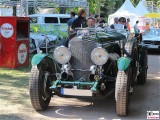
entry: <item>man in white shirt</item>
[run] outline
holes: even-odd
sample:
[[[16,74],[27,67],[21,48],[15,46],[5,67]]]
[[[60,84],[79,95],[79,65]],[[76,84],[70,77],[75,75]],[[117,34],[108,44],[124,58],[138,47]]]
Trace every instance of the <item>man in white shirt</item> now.
[[[140,32],[139,28],[138,30],[138,25],[139,21],[136,21],[136,25],[135,23],[134,28],[135,34],[139,34]]]
[[[135,36],[140,43],[142,40],[142,33],[141,35],[139,28],[138,30],[138,25],[139,21],[136,21],[136,25],[135,23],[134,28]]]

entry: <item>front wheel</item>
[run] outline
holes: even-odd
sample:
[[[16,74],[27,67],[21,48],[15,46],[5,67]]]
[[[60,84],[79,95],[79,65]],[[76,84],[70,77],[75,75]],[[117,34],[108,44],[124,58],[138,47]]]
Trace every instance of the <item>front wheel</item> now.
[[[115,97],[116,103],[116,111],[117,115],[122,116],[126,116],[129,110],[130,98],[130,82],[132,75],[131,67],[129,68],[127,69],[129,70],[123,71],[118,71],[118,73],[116,81]]]
[[[39,66],[40,67],[34,66],[32,66],[31,75],[29,79],[29,85],[30,97],[33,108],[38,111],[39,110],[43,110],[47,109],[50,102],[51,98],[52,91],[48,88],[51,86],[52,81],[50,75],[52,72],[50,68],[49,67],[48,63],[46,61],[42,61]]]

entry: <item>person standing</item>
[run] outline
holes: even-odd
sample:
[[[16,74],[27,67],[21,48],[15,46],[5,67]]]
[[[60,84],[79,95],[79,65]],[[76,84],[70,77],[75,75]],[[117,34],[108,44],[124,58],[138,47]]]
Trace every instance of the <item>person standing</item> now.
[[[139,28],[138,30],[138,25],[139,21],[136,21],[136,24],[134,26],[134,30],[135,34],[139,34],[140,32]]]
[[[86,14],[86,13],[85,9],[80,9],[78,12],[78,18],[73,21],[72,25],[72,29],[78,28],[82,28],[87,27]]]
[[[103,27],[106,22],[105,23],[104,16],[101,15],[98,22],[99,26],[99,27]]]
[[[100,18],[99,15],[95,15],[95,19],[96,25],[98,23]]]
[[[130,33],[131,28],[130,25],[130,18],[127,18],[127,22],[126,25],[127,23],[127,28]]]
[[[126,19],[125,17],[120,17],[119,20],[119,24],[122,24],[123,25],[123,29],[127,30],[127,26]]]
[[[118,17],[115,17],[114,20],[114,24],[113,23],[110,27],[111,29],[115,29],[114,25],[116,24],[118,24]]]
[[[142,40],[142,34],[140,34],[140,30],[138,29],[138,25],[139,21],[136,21],[136,25],[135,23],[134,28],[135,36],[140,43]]]
[[[70,14],[71,20],[70,18],[67,22],[68,28],[68,36],[70,34],[70,30],[73,22],[76,18],[75,17],[76,14],[73,10]]]

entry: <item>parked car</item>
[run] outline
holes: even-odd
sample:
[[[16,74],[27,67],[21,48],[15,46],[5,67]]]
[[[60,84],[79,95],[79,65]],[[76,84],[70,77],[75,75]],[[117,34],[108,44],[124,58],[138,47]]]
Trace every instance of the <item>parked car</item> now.
[[[37,54],[33,56],[32,63],[31,75],[29,79],[29,85],[30,97],[32,105],[35,110],[43,110],[47,109],[50,102],[52,96],[56,95],[87,96],[95,96],[99,95],[103,96],[108,94],[112,91],[115,91],[115,101],[116,111],[117,115],[122,116],[126,116],[129,110],[130,96],[133,91],[133,87],[135,82],[143,85],[146,81],[148,64],[147,61],[147,47],[143,46],[136,42],[138,41],[134,38],[128,41],[123,34],[118,33],[114,31],[101,31],[86,29],[77,30],[77,35],[72,38],[69,42],[68,47],[62,46],[57,47],[54,51],[52,56],[45,54]]]
[[[151,30],[147,30],[143,35],[143,42],[148,48],[149,49],[155,49],[160,50],[160,29],[149,29]]]
[[[30,19],[30,51],[31,53],[36,47],[38,52],[38,49],[41,49],[44,50],[46,46],[44,43],[40,45],[40,43],[43,41],[44,41],[45,36],[47,36],[49,40],[50,41],[48,45],[49,48],[50,50],[51,46],[54,46],[50,44],[56,41],[54,40],[57,40],[57,38],[61,38],[62,39],[67,37],[67,22],[70,18],[70,15],[68,14],[31,14],[33,15],[29,15]],[[38,47],[40,46],[40,48]]]

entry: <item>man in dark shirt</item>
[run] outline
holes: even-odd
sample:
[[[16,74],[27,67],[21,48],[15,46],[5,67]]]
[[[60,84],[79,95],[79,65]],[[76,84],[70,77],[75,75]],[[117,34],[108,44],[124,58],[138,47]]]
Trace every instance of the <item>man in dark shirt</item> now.
[[[124,17],[120,17],[119,19],[119,23],[123,25],[124,25],[124,29],[128,30],[127,29],[126,18]]]
[[[72,18],[67,21],[68,29],[68,35],[70,32],[70,26],[71,28],[73,21],[77,18],[75,17],[76,13],[72,11],[70,14],[71,17]]]
[[[85,9],[80,9],[78,13],[78,18],[73,21],[72,25],[72,29],[78,28],[82,28],[87,27],[86,20],[86,14]]]

